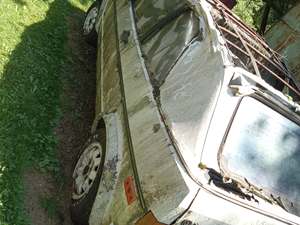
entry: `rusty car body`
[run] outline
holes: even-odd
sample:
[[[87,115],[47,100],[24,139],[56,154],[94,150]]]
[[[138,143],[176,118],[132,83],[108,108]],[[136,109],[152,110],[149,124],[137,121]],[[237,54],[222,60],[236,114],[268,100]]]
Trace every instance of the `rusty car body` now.
[[[91,133],[95,134],[102,129],[105,133],[105,142],[102,147],[103,164],[98,163],[94,170],[101,175],[88,217],[89,225],[170,224],[183,225],[187,224],[262,225],[300,224],[299,212],[300,148],[299,106],[296,102],[300,95],[298,84],[282,62],[281,56],[267,46],[264,40],[239,20],[233,13],[217,0],[104,0],[100,5],[97,25],[98,37],[96,116]],[[75,188],[72,201],[77,204],[91,186],[94,182],[95,174],[89,178],[78,178],[84,169],[79,162],[73,174]],[[80,216],[82,210],[72,217]]]

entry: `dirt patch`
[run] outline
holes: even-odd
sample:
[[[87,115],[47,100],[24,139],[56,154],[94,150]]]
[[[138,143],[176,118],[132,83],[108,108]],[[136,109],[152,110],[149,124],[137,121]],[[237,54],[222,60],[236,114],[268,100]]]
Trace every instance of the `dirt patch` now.
[[[33,170],[26,171],[24,175],[25,200],[26,211],[29,216],[30,221],[35,225],[43,225],[41,224],[50,225],[58,225],[63,224],[63,216],[60,216],[56,206],[55,200],[53,200],[53,204],[51,207],[51,200],[53,197],[53,193],[57,192],[57,188],[52,179],[51,176],[46,175],[38,172],[32,169]],[[49,200],[49,208],[47,208],[47,200]],[[45,203],[44,207],[40,207]],[[50,214],[52,210],[53,214]]]
[[[66,46],[67,57],[62,70],[63,93],[61,97],[63,112],[62,117],[55,131],[58,138],[58,155],[62,169],[63,177],[63,185],[59,187],[50,176],[40,173],[34,170],[27,171],[24,176],[25,194],[25,206],[33,225],[72,225],[69,209],[71,190],[71,179],[73,166],[78,154],[89,136],[91,125],[94,119],[95,97],[95,72],[96,50],[85,42],[81,34],[81,24],[84,16],[83,12],[77,11],[67,18],[68,26],[68,40]],[[50,218],[48,206],[50,209],[50,213],[54,213],[54,218]],[[53,212],[52,207],[56,208]],[[44,204],[44,208],[40,206]]]
[[[64,214],[67,220],[70,220],[69,211],[69,205],[71,196],[72,180],[71,180],[74,164],[78,155],[90,134],[90,129],[94,118],[95,108],[95,89],[96,81],[95,77],[96,69],[96,49],[86,43],[81,34],[81,24],[83,17],[83,13],[77,13],[68,18],[69,31],[67,47],[71,52],[68,65],[66,71],[67,76],[65,77],[64,86],[64,92],[62,102],[64,102],[68,105],[65,109],[63,116],[56,131],[59,141],[58,151],[65,179],[64,198]],[[65,221],[65,225],[72,223]]]

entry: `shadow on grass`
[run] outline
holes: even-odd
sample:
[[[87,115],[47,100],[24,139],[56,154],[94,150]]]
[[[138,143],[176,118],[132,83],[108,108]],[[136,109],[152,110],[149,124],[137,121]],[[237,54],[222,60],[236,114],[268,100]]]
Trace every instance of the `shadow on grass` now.
[[[28,224],[27,220],[24,216],[22,178],[22,173],[26,167],[38,167],[57,174],[59,170],[59,165],[55,149],[57,142],[53,132],[60,115],[61,75],[61,69],[65,62],[65,44],[67,40],[67,31],[66,16],[79,10],[73,7],[65,0],[57,0],[52,2],[44,20],[25,29],[22,35],[20,44],[18,44],[12,53],[8,62],[4,69],[3,75],[0,79],[0,193],[0,224],[17,224],[19,225]],[[18,4],[26,4],[25,0],[13,0]]]

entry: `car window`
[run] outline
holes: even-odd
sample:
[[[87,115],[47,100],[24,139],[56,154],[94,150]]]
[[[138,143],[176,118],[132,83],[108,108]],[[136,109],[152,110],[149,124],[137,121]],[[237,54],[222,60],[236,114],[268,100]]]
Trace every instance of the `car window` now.
[[[151,1],[137,1],[136,5],[137,23],[140,40],[148,69],[150,73],[151,79],[156,85],[160,86],[164,81],[169,72],[190,42],[193,38],[197,36],[199,29],[199,23],[198,19],[190,9],[182,3],[184,1],[171,0],[173,1],[165,0],[155,0]]]
[[[184,1],[180,0],[136,0],[135,3],[136,16],[137,20],[137,25],[139,33],[140,34],[144,34],[150,31],[153,27],[157,25],[158,21],[160,21],[167,17],[169,15],[176,11],[184,6]]]
[[[228,134],[222,154],[222,158],[226,164],[225,169],[231,173],[244,177],[251,183],[271,192],[275,196],[280,196],[287,199],[292,202],[297,204],[300,199],[300,129],[299,125],[292,121],[260,102],[252,98],[248,97],[243,99],[236,114]]]

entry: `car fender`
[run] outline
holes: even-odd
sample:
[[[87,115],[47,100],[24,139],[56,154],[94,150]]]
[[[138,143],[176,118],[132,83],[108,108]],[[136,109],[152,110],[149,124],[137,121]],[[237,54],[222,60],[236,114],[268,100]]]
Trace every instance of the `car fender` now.
[[[113,198],[113,194],[116,189],[116,186],[121,165],[123,154],[122,155],[123,137],[121,119],[117,112],[106,114],[102,113],[97,116],[94,123],[92,127],[92,132],[95,131],[99,120],[102,118],[105,122],[106,128],[106,153],[102,176],[97,195],[91,212],[89,224],[94,225],[99,224],[99,221],[102,221],[106,211],[110,206]]]

